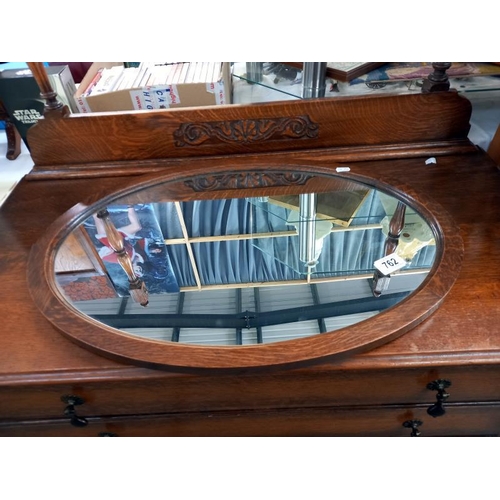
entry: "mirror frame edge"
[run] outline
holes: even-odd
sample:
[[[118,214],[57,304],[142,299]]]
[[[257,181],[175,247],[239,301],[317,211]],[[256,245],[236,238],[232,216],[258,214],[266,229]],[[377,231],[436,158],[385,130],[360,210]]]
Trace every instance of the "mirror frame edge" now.
[[[99,197],[89,197],[86,203],[79,203],[56,220],[31,250],[28,261],[28,286],[34,302],[45,317],[66,337],[92,352],[122,362],[180,372],[214,372],[260,370],[300,367],[343,358],[380,346],[402,335],[419,324],[438,308],[453,285],[460,271],[464,248],[456,223],[440,205],[398,181],[382,174],[374,177],[350,172],[339,174],[332,167],[318,166],[308,162],[307,166],[291,165],[251,167],[253,171],[305,172],[314,175],[327,175],[363,183],[392,195],[416,209],[432,228],[436,238],[437,250],[435,262],[424,282],[403,301],[370,319],[336,331],[305,338],[255,346],[232,346],[210,347],[167,343],[137,337],[96,322],[70,306],[56,285],[53,270],[54,261],[58,246],[64,237],[100,205],[129,193],[133,193],[159,183],[175,183],[207,173],[202,165],[194,169],[157,173],[126,180],[123,185]],[[245,166],[225,165],[209,173],[243,171]],[[400,315],[401,310],[408,307],[412,314],[408,314]],[[337,342],[331,336],[341,337],[341,345],[336,347]],[[356,328],[356,335],[348,335]]]

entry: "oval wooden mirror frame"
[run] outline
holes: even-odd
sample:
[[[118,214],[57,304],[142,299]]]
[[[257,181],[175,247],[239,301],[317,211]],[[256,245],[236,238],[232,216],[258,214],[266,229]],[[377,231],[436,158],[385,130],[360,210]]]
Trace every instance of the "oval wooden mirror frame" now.
[[[79,203],[56,220],[31,250],[28,262],[28,283],[33,300],[45,317],[67,337],[81,346],[96,353],[115,360],[147,367],[168,369],[179,372],[240,371],[298,367],[341,358],[365,351],[384,344],[404,334],[428,317],[437,309],[453,285],[460,271],[463,254],[463,243],[457,226],[447,212],[436,202],[389,178],[373,178],[349,172],[338,173],[330,167],[318,166],[264,166],[262,161],[261,166],[226,165],[218,167],[207,174],[207,167],[196,165],[188,169],[177,167],[168,172],[131,178],[120,188],[108,193],[96,193],[84,203]],[[63,295],[55,280],[54,264],[58,247],[71,231],[98,209],[126,195],[130,203],[141,202],[141,194],[148,188],[159,186],[164,196],[172,201],[184,201],[177,196],[187,196],[187,180],[210,178],[272,179],[266,184],[243,186],[225,185],[225,190],[196,193],[196,199],[210,199],[222,197],[261,196],[278,187],[272,183],[276,177],[294,174],[317,177],[335,177],[362,183],[391,195],[416,210],[426,221],[434,233],[436,244],[436,256],[434,264],[422,284],[406,298],[396,305],[373,317],[345,328],[300,339],[258,345],[207,347],[146,339],[114,329],[92,319],[74,308]],[[179,194],[179,186],[186,191]]]

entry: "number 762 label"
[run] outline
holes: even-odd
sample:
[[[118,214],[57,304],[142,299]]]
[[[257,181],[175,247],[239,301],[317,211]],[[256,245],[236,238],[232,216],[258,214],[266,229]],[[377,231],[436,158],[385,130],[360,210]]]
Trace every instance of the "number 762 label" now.
[[[380,259],[374,262],[374,266],[384,275],[390,274],[406,266],[408,264],[405,260],[395,253],[393,253]]]

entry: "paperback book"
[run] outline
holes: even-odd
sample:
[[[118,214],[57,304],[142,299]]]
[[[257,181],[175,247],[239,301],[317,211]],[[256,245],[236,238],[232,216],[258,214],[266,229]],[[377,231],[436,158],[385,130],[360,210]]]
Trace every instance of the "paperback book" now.
[[[107,111],[165,109],[174,107],[197,106],[231,103],[231,77],[228,63],[216,62],[142,62],[134,67],[127,67],[122,63],[94,63],[85,77],[74,97],[79,111],[83,113]]]

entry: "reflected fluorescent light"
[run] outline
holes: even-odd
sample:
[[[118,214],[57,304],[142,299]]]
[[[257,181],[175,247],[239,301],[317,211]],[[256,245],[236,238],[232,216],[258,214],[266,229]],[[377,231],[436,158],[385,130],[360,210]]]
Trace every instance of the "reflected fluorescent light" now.
[[[316,267],[317,261],[315,252],[316,232],[316,212],[317,196],[314,192],[310,194],[303,194],[299,195],[299,222],[298,226],[299,240],[299,260],[304,263],[309,267]]]

